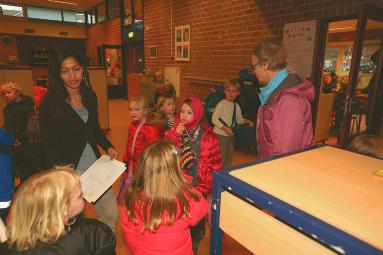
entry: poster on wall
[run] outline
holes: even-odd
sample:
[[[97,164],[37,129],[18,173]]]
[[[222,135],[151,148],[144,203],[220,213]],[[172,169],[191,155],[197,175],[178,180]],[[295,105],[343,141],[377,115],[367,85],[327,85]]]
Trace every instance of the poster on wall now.
[[[190,59],[190,25],[187,25],[183,26],[179,26],[175,27],[175,60],[178,61],[189,61]]]
[[[316,29],[316,20],[310,20],[312,21],[307,21],[295,23],[288,23],[284,25],[283,34],[283,44],[287,51],[287,57],[288,67],[291,72],[297,73],[305,77],[311,77],[315,43]]]

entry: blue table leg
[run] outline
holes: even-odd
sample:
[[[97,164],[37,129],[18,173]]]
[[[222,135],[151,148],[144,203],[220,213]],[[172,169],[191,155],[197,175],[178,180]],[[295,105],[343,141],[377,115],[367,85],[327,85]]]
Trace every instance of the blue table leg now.
[[[212,199],[212,206],[211,210],[212,214],[211,219],[211,227],[210,254],[213,255],[221,255],[222,253],[222,243],[223,235],[222,231],[219,227],[220,215],[220,205],[221,193],[223,190],[222,186],[220,183],[220,178],[218,175],[214,174],[213,182]]]

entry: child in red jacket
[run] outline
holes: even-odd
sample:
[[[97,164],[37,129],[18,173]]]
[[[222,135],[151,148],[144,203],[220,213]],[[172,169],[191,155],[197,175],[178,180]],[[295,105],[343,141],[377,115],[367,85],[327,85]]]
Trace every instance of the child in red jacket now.
[[[136,168],[136,165],[141,154],[149,145],[161,139],[162,138],[161,131],[161,127],[156,125],[150,124],[150,120],[147,119],[146,115],[148,111],[148,105],[144,98],[140,97],[135,97],[130,100],[129,105],[129,111],[131,118],[131,123],[128,129],[128,139],[126,149],[123,158],[127,165],[127,171],[124,177],[124,181],[119,193],[118,198],[118,202],[121,203],[123,199],[123,195]]]
[[[125,234],[126,241],[133,254],[168,254],[193,255],[192,242],[189,227],[198,223],[207,214],[207,202],[196,189],[192,187],[183,174],[180,168],[180,162],[177,149],[175,145],[168,141],[161,141],[149,146],[142,154],[138,163],[135,175],[125,195],[125,199],[126,205],[123,209],[122,216],[122,228]]]
[[[165,139],[172,141],[181,149],[181,166],[185,173],[192,177],[192,185],[206,197],[211,194],[213,171],[220,170],[223,166],[217,137],[210,126],[203,122],[204,109],[201,100],[195,97],[189,97],[184,101],[176,118],[176,122],[172,128],[165,133]],[[193,241],[193,251],[197,253],[199,242],[204,237],[205,229],[205,221],[203,220],[191,229]]]

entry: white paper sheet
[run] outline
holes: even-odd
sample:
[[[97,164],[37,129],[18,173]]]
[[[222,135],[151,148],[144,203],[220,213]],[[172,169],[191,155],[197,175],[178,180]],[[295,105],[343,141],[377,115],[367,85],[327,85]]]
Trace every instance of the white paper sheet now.
[[[7,241],[6,227],[5,226],[2,220],[0,218],[0,242],[2,243],[6,241]]]
[[[110,160],[109,156],[103,155],[86,170],[80,177],[81,184],[84,197],[88,202],[94,202],[112,185],[125,170],[125,164],[119,161],[115,160]]]

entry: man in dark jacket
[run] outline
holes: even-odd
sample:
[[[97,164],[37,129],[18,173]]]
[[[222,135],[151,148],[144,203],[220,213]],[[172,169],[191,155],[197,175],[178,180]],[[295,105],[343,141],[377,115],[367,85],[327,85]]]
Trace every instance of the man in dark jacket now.
[[[259,159],[264,159],[273,156],[305,148],[313,144],[313,132],[311,106],[310,102],[315,99],[314,88],[311,82],[304,78],[296,74],[289,73],[287,69],[286,54],[286,50],[279,43],[273,42],[263,42],[256,45],[252,57],[252,66],[254,75],[257,77],[261,85],[259,96],[261,101],[261,106],[258,111],[257,120],[257,138]]]

